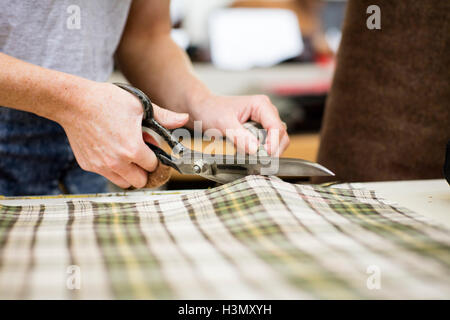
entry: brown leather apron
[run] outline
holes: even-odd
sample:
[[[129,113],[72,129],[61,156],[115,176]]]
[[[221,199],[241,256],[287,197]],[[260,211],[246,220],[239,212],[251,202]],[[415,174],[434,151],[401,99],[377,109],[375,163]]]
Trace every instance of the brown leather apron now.
[[[402,1],[380,0],[374,1],[350,0],[343,28],[343,36],[337,59],[337,66],[331,91],[327,103],[321,135],[321,143],[318,161],[335,172],[337,176],[329,180],[354,181],[396,180],[414,179],[443,178],[443,166],[447,141],[450,140],[450,1],[432,0],[416,0]],[[377,4],[381,10],[381,30],[369,30],[365,24],[370,14],[366,13],[367,6]],[[313,182],[321,182],[325,179],[314,179]]]

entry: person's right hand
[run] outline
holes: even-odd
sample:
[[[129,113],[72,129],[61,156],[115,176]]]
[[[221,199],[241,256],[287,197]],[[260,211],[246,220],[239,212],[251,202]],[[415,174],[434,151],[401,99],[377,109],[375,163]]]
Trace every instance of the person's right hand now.
[[[154,153],[144,143],[141,124],[143,115],[143,109],[139,100],[132,94],[112,84],[106,83],[94,83],[83,95],[80,100],[75,102],[75,112],[66,113],[59,121],[66,133],[77,161],[82,169],[100,174],[121,188],[127,188],[131,186],[138,188],[144,187],[147,182],[148,172],[154,171],[158,165],[158,161]],[[188,114],[175,113],[157,106],[153,104],[155,118],[160,124],[169,129],[181,127],[188,121]]]

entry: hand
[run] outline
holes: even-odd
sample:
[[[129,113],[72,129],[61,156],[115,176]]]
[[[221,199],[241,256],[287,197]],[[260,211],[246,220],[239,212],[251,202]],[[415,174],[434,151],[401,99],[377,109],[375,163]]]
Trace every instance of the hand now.
[[[267,96],[262,95],[248,96],[218,96],[210,95],[195,105],[195,109],[191,110],[190,124],[192,125],[193,121],[201,120],[204,131],[205,130],[214,128],[218,130],[235,144],[239,151],[244,151],[251,154],[256,152],[259,144],[257,140],[248,130],[243,127],[244,123],[251,120],[258,122],[267,130],[267,140],[264,147],[271,156],[279,156],[286,149],[289,144],[289,139],[285,125],[280,119],[278,111]]]
[[[143,113],[143,109],[139,100],[128,92],[114,85],[106,83],[94,83],[77,102],[73,112],[58,121],[64,128],[77,161],[81,168],[87,171],[91,171],[102,175],[121,188],[127,188],[131,186],[138,188],[144,187],[147,182],[147,173],[155,170],[158,163],[156,156],[144,143],[141,124]],[[188,121],[188,115],[174,112],[163,109],[153,104],[154,108],[154,115],[157,121],[167,128],[171,129],[183,126]]]

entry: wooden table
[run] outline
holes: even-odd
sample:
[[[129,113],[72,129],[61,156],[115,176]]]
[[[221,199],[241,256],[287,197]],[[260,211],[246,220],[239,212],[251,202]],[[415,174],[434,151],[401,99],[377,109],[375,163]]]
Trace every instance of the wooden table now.
[[[292,158],[299,158],[311,161],[316,161],[317,154],[319,146],[319,134],[299,134],[290,136],[290,145],[285,151],[282,156]],[[224,143],[223,141],[206,141],[206,140],[199,143],[192,142],[187,146],[196,151],[202,151],[212,143],[215,146],[210,146],[210,151],[213,147],[217,154],[222,153],[234,153],[235,149],[229,142]],[[186,181],[205,180],[201,177],[196,175],[183,175],[173,170],[171,181]],[[165,151],[169,152],[168,146],[164,146]]]

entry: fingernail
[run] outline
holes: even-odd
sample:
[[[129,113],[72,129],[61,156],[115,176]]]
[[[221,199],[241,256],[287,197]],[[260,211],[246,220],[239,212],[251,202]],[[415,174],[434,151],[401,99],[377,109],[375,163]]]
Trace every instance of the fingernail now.
[[[279,149],[275,146],[269,145],[269,143],[266,143],[264,146],[264,147],[270,155],[270,156],[274,157],[278,156],[277,150]]]

